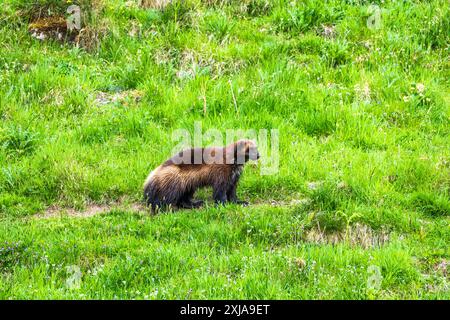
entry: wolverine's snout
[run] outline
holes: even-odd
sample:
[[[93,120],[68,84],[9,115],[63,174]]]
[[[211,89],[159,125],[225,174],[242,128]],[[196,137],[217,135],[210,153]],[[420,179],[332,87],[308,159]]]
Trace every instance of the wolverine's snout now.
[[[260,156],[259,152],[258,152],[256,147],[251,147],[247,153],[246,154],[246,158],[252,160],[257,160],[261,157]]]

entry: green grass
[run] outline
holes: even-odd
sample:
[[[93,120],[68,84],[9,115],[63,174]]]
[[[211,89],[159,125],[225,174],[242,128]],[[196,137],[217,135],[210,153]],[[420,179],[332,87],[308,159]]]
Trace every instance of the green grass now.
[[[450,13],[448,1],[375,1],[381,8],[381,28],[376,30],[367,27],[369,1],[270,1],[266,0],[224,1],[177,0],[163,9],[142,8],[125,1],[76,1],[87,13],[82,20],[91,33],[81,45],[32,38],[27,25],[40,13],[63,14],[68,4],[62,0],[6,0],[0,11],[0,299],[100,298],[173,299],[195,298],[314,299],[450,299],[450,165],[449,50]],[[168,213],[153,217],[142,211],[121,208],[113,203],[140,203],[142,184],[149,172],[172,154],[172,131],[182,128],[193,131],[195,121],[201,121],[203,129],[278,129],[280,134],[280,165],[277,174],[261,176],[257,166],[246,166],[237,194],[253,204],[248,207],[230,206]],[[112,208],[99,215],[81,218],[70,215],[46,218],[40,216],[48,207],[83,211],[93,205],[108,205]],[[372,237],[388,233],[388,241],[368,248],[351,236],[360,225],[368,228]],[[381,286],[369,286],[373,265],[381,272]],[[312,241],[311,234],[320,234],[327,240],[338,234],[340,241]],[[118,99],[99,103],[100,93]],[[72,286],[74,268],[80,272]]]

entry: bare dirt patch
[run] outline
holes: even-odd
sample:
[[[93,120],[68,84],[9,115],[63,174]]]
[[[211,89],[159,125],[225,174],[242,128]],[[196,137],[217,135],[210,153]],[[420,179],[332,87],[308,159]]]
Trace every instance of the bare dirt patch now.
[[[51,17],[38,18],[29,25],[29,31],[31,34],[31,36],[39,40],[52,39],[63,41],[64,40],[74,41],[79,32],[75,31],[73,32],[68,29],[67,24],[65,17],[61,16],[55,16]]]
[[[82,210],[78,210],[74,208],[68,208],[57,206],[50,206],[45,211],[34,216],[36,218],[51,218],[64,216],[82,218],[91,217],[100,214],[107,213],[115,209],[136,212],[141,212],[150,214],[150,209],[141,203],[129,203],[122,200],[117,200],[119,201],[107,204],[89,204]],[[268,200],[269,201],[255,203],[251,203],[249,207],[262,206],[278,206],[276,207],[285,206],[295,206],[301,204],[307,203],[309,199],[293,199],[288,201]],[[192,209],[181,209],[181,208],[174,211],[188,211]]]
[[[109,29],[106,20],[102,20],[99,25],[90,25],[91,16],[98,16],[103,6],[102,1],[92,1],[84,6],[57,4],[48,6],[39,4],[31,5],[31,8],[23,15],[28,17],[28,30],[31,36],[36,39],[42,41],[56,41],[73,45],[84,49],[87,51],[93,51],[98,49],[101,41],[107,34]]]
[[[106,205],[103,206],[99,205],[90,205],[84,211],[79,211],[73,208],[63,208],[55,206],[49,207],[43,214],[39,214],[35,217],[42,218],[48,218],[64,216],[79,217],[88,217],[96,215],[105,212],[110,208]]]
[[[336,34],[336,27],[333,25],[329,25],[323,24],[321,25],[322,29],[320,32],[321,35],[327,38],[335,38]]]
[[[439,273],[443,275],[445,278],[450,277],[450,260],[444,259],[438,263],[434,265],[434,270]]]
[[[294,199],[285,200],[281,200],[269,199],[267,200],[250,203],[250,206],[268,206],[266,205],[277,207],[293,207],[295,206],[308,204],[311,200],[308,198],[292,198]]]
[[[137,212],[148,212],[148,209],[142,204],[136,203],[126,204],[116,203],[111,204],[106,204],[102,205],[94,204],[89,205],[83,210],[77,210],[73,208],[64,208],[56,206],[52,206],[48,208],[42,213],[38,214],[33,217],[37,218],[52,218],[66,216],[70,217],[85,218],[109,212],[115,209]]]
[[[352,246],[359,246],[366,249],[371,248],[380,247],[389,242],[389,232],[385,230],[376,231],[364,224],[357,223],[350,226],[345,230],[342,231],[326,232],[319,227],[309,230],[306,234],[306,241],[321,244],[331,244],[346,243]]]
[[[168,0],[138,0],[138,5],[143,8],[158,9],[163,9],[172,1]]]
[[[127,106],[131,103],[135,103],[140,102],[144,94],[141,90],[128,90],[126,91],[122,91],[113,93],[103,92],[98,92],[95,99],[95,103],[100,106],[117,103],[121,105]]]

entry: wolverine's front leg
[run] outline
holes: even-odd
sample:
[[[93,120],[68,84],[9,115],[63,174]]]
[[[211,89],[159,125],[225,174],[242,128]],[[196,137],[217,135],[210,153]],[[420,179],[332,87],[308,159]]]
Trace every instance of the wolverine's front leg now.
[[[247,206],[249,203],[247,201],[239,200],[237,197],[236,191],[237,187],[237,183],[233,183],[229,188],[227,192],[227,200],[230,202],[238,204],[243,204],[241,205]]]
[[[236,194],[237,184],[233,184],[228,188],[227,193],[227,200],[230,202],[236,202],[238,199]]]
[[[226,186],[221,185],[217,185],[213,187],[213,198],[216,204],[220,204],[224,205],[226,203],[227,199],[227,190]]]

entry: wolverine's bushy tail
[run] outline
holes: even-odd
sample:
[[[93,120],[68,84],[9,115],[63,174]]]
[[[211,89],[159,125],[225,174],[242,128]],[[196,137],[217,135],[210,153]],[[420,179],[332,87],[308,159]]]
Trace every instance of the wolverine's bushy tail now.
[[[150,180],[149,182],[148,180],[144,186],[144,199],[148,206],[151,206],[152,210],[155,210],[156,208],[161,206],[161,204],[157,196],[157,188],[156,184],[152,181]]]
[[[144,184],[144,200],[148,206],[151,206],[153,213],[157,208],[162,206],[162,203],[158,196],[158,184],[154,181],[153,177],[155,172],[151,172]]]
[[[153,211],[159,208],[164,208],[168,206],[178,206],[181,200],[191,198],[194,190],[187,187],[186,183],[183,183],[183,179],[174,172],[173,168],[167,167],[163,168],[159,167],[152,172],[151,172],[144,184],[144,198],[148,206],[151,206],[152,210]]]

